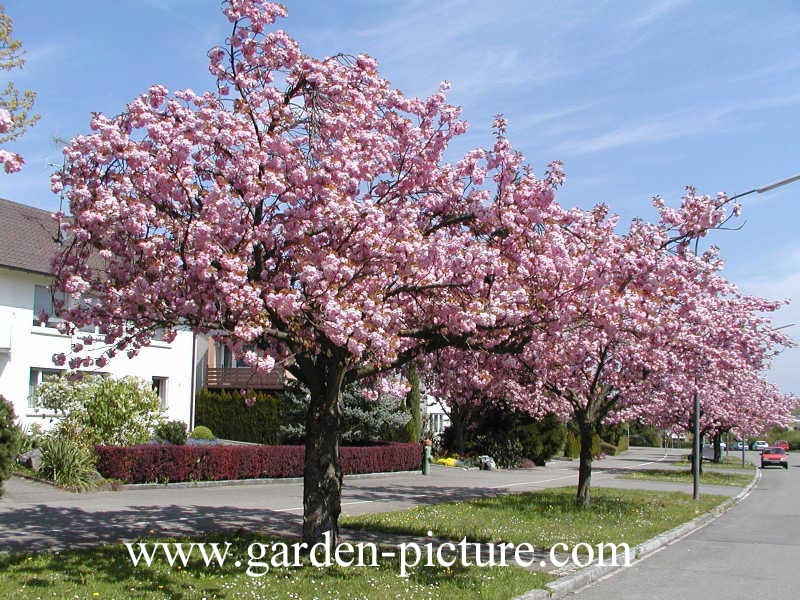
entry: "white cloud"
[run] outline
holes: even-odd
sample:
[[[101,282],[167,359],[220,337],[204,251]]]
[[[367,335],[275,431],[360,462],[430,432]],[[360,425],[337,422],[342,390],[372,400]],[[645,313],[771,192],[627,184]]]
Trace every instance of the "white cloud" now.
[[[603,151],[626,146],[657,142],[686,137],[724,128],[743,127],[747,124],[739,119],[731,119],[739,113],[762,111],[800,104],[800,94],[781,94],[770,97],[758,97],[708,109],[690,109],[665,113],[637,122],[625,124],[615,129],[598,135],[568,140],[560,144],[556,149],[561,153],[577,155]]]
[[[637,30],[645,27],[660,19],[686,3],[689,0],[658,0],[648,4],[645,9],[635,17],[626,23],[626,28],[633,30]]]
[[[740,289],[746,293],[770,299],[787,299],[791,301],[789,305],[781,307],[772,317],[775,327],[785,327],[784,333],[796,341],[800,341],[800,246],[785,249],[779,256],[778,265],[784,271],[771,276],[754,276],[739,282]],[[779,386],[784,392],[800,395],[800,348],[791,348],[784,351],[775,361],[768,375],[769,380]]]

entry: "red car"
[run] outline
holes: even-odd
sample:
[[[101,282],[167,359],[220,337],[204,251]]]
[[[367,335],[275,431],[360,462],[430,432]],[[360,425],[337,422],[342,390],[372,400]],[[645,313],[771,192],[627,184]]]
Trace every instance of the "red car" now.
[[[774,447],[770,447],[762,451],[761,458],[761,467],[762,469],[768,466],[780,466],[788,470],[788,459],[785,449]]]
[[[787,441],[783,440],[779,440],[774,443],[774,447],[782,449],[787,452],[790,450],[790,445]]]

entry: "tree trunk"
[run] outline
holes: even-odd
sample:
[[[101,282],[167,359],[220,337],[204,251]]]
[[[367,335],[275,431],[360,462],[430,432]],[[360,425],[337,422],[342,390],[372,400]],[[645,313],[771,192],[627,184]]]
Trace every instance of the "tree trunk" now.
[[[713,463],[720,463],[722,458],[721,441],[722,432],[718,432],[714,434],[713,441],[713,446],[714,452]]]
[[[465,422],[466,420],[460,408],[454,407],[451,412],[450,419],[450,426],[452,430],[451,442],[453,447],[448,449],[459,454],[463,454],[465,447]]]
[[[339,449],[342,421],[341,394],[341,383],[343,372],[335,368],[328,370],[320,386],[309,386],[311,397],[306,420],[306,434],[303,503],[304,508],[303,521],[303,541],[310,545],[324,540],[325,533],[330,532],[330,542],[335,545],[338,539],[338,520],[341,510],[342,474],[339,459]]]
[[[592,424],[588,420],[585,415],[576,415],[576,420],[579,428],[580,446],[579,478],[576,499],[577,504],[586,507],[590,505],[590,494],[591,476],[593,456],[592,455],[592,443],[595,430]]]

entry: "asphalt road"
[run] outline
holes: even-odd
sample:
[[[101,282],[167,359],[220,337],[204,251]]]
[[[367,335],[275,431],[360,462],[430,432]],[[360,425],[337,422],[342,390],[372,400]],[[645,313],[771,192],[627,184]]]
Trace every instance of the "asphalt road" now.
[[[279,534],[299,535],[302,510],[302,485],[297,482],[211,487],[182,487],[161,486],[157,488],[72,494],[44,484],[13,478],[5,483],[6,493],[0,500],[0,551],[50,550],[137,538],[146,535],[175,535],[222,529],[243,528]],[[577,462],[554,460],[543,468],[491,472],[434,467],[430,476],[409,473],[360,478],[345,477],[342,508],[345,514],[386,511],[420,504],[577,484]],[[617,475],[633,469],[659,467],[677,459],[677,450],[667,457],[661,449],[635,448],[621,455],[594,462],[593,486],[690,491],[692,487],[682,484],[616,479]],[[734,487],[708,488],[715,493],[732,495],[740,491]]]
[[[571,596],[579,600],[623,600],[632,599],[663,600],[784,600],[797,597],[800,592],[800,453],[791,453],[789,469],[771,468],[763,470],[761,480],[745,500],[712,523],[636,564]]]

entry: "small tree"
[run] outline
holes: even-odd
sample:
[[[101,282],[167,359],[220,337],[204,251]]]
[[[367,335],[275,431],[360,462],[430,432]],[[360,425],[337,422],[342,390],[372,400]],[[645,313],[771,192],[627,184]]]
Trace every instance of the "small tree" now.
[[[160,403],[158,396],[147,382],[133,377],[117,379],[94,376],[84,376],[80,378],[63,376],[51,381],[46,381],[37,387],[35,398],[39,406],[56,412],[61,418],[57,428],[60,434],[83,441],[87,444],[134,445],[149,440],[155,427],[161,422]]]
[[[19,445],[20,431],[15,422],[15,417],[12,405],[4,397],[0,395],[0,496],[3,492],[3,482],[11,476]]]
[[[369,440],[393,438],[397,431],[407,427],[410,417],[400,398],[389,395],[380,395],[375,399],[368,398],[362,385],[352,384],[342,392],[342,442],[347,443],[361,443]],[[287,394],[286,424],[281,427],[282,437],[291,442],[303,442],[306,435],[304,415],[307,413],[310,400],[307,394],[298,393],[296,394]]]
[[[415,363],[411,362],[408,367],[408,378],[409,390],[405,399],[405,405],[410,417],[404,428],[404,441],[413,442],[419,442],[422,433],[421,416],[420,382]]]

